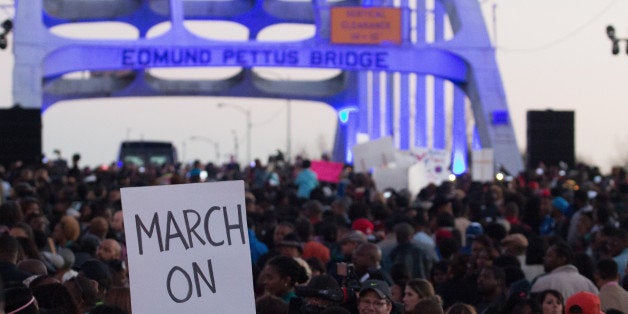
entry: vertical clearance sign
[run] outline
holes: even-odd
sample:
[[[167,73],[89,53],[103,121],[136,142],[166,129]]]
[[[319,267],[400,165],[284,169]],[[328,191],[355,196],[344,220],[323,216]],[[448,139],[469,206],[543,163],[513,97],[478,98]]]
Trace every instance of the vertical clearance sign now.
[[[401,44],[401,11],[399,8],[381,7],[348,7],[339,6],[331,8],[331,42],[337,44],[368,44],[377,45],[388,42],[389,43]]]
[[[138,313],[255,313],[251,263],[244,197],[244,181],[229,181],[224,182],[129,188],[121,190],[128,253],[132,311]]]

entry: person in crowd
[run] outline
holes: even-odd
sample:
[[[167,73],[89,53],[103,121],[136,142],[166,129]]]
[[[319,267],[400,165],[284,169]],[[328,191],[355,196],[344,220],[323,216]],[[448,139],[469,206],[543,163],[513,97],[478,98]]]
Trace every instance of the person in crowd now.
[[[89,314],[128,314],[124,310],[116,306],[114,306],[106,304],[99,304],[91,310]]]
[[[273,243],[272,247],[275,248],[281,243],[286,235],[290,234],[295,232],[295,228],[293,223],[287,221],[283,221],[278,223],[274,229],[273,234]]]
[[[123,310],[129,314],[131,313],[131,306],[130,289],[127,287],[114,287],[108,291],[106,297],[105,295],[104,304],[117,307]]]
[[[477,312],[473,306],[469,304],[463,303],[457,302],[459,303],[455,303],[449,307],[447,309],[445,313],[448,314],[477,314]]]
[[[368,280],[362,283],[362,287],[359,293],[358,306],[358,310],[359,314],[388,314],[392,313],[393,305],[390,287],[386,282],[379,280]]]
[[[17,263],[17,268],[21,270],[31,274],[34,276],[38,276],[47,275],[48,273],[46,266],[41,260],[37,259],[26,259],[21,261]]]
[[[259,282],[264,288],[265,294],[273,295],[281,298],[284,302],[289,303],[292,298],[296,297],[296,294],[294,290],[296,285],[306,283],[308,279],[306,271],[296,260],[290,257],[279,255],[268,261],[259,276]]]
[[[291,233],[284,236],[281,242],[278,243],[276,247],[277,252],[282,255],[295,258],[299,257],[300,258],[303,252],[303,244],[299,236],[295,233]]]
[[[619,310],[625,313],[628,313],[628,292],[618,284],[619,278],[617,267],[617,263],[612,259],[603,259],[597,262],[595,277],[597,286],[599,287],[599,296],[603,312],[609,309],[614,309]]]
[[[300,314],[309,314],[318,313],[330,307],[340,305],[340,303],[344,301],[344,294],[337,281],[332,277],[328,275],[313,276],[306,286],[300,286],[296,288],[296,293],[299,298],[291,298],[289,306],[289,313]]]
[[[270,295],[268,294],[261,297],[256,300],[256,314],[288,314],[289,310],[289,306],[284,300],[274,295]]]
[[[357,247],[352,257],[352,261],[355,267],[355,272],[361,283],[369,279],[383,280],[388,283],[392,283],[392,280],[389,275],[381,267],[380,263],[382,258],[381,251],[378,246],[372,243],[366,242]]]
[[[432,285],[428,280],[418,278],[408,281],[405,285],[403,300],[404,305],[406,313],[412,313],[415,308],[422,309],[421,307],[417,307],[417,304],[423,299],[431,299],[435,300],[442,309],[442,303],[439,296],[437,296]]]
[[[586,189],[578,189],[574,194],[573,202],[573,206],[576,210],[574,214],[570,218],[568,232],[567,236],[567,240],[570,245],[574,245],[577,244],[578,236],[578,225],[580,222],[580,216],[584,213],[589,213],[593,211],[593,208],[590,203],[588,194]]]
[[[77,275],[62,284],[67,288],[79,310],[80,313],[86,313],[90,311],[100,301],[98,293],[98,282],[90,279],[82,275]]]
[[[502,269],[496,266],[487,266],[482,268],[477,279],[478,299],[475,304],[476,308],[479,313],[499,313],[505,305],[506,301],[505,272]]]
[[[4,295],[4,313],[27,314],[39,314],[40,312],[37,300],[34,296],[32,290],[20,282],[12,282],[4,285],[3,293]]]
[[[121,248],[120,243],[113,239],[105,239],[98,245],[96,253],[96,257],[102,261],[107,263],[108,262],[116,260],[121,260]]]
[[[52,235],[52,239],[57,247],[66,247],[71,249],[74,251],[79,251],[76,241],[77,241],[80,235],[80,226],[78,220],[72,216],[67,215],[62,217],[58,224],[55,225],[53,231]]]
[[[405,290],[405,285],[407,280],[401,281],[395,280],[393,284],[390,286],[392,299],[395,302],[403,303],[403,301]]]
[[[538,278],[531,288],[531,293],[537,293],[549,289],[553,289],[559,291],[567,299],[576,292],[585,291],[597,294],[599,291],[593,282],[579,273],[577,269],[573,264],[574,255],[570,246],[563,242],[559,242],[551,246],[547,251],[544,260],[544,267],[546,274]]]
[[[562,295],[559,291],[550,289],[539,292],[536,296],[536,299],[541,306],[542,314],[564,314],[564,300]]]
[[[406,311],[406,313],[417,314],[443,314],[444,312],[442,305],[438,300],[431,298],[424,298],[419,301],[414,309],[410,311]]]
[[[114,239],[115,239],[121,242],[125,242],[125,234],[124,225],[123,214],[122,210],[118,210],[113,213],[112,218],[110,224],[110,231],[112,234]]]
[[[470,255],[460,254],[455,257],[449,264],[447,268],[447,278],[445,282],[435,287],[437,294],[441,296],[444,304],[444,309],[456,303],[461,302],[469,304],[473,304],[477,298],[477,276],[475,273],[469,274],[468,270],[470,261]]]
[[[309,199],[311,193],[319,184],[317,176],[315,172],[310,169],[311,165],[311,161],[305,158],[301,163],[300,167],[301,169],[295,178],[294,183],[298,187],[297,194],[298,199]]]
[[[519,233],[514,233],[516,234],[511,234],[505,237],[501,242],[502,247],[504,255],[509,256],[516,257],[519,262],[520,266],[526,277],[531,282],[536,276],[541,274],[535,274],[535,269],[532,269],[532,267],[526,264],[526,251],[529,245],[528,239],[523,234]]]
[[[628,268],[628,231],[620,228],[613,227],[611,228],[607,228],[611,231],[608,231],[607,248],[608,256],[612,257],[617,264],[618,270],[622,270]]]
[[[524,272],[525,276],[531,283],[539,276],[544,274],[545,272],[543,264],[543,259],[548,247],[548,243],[546,239],[538,235],[532,235],[528,240],[529,244],[526,250],[525,257],[525,261],[521,267]]]
[[[72,295],[64,285],[58,282],[54,283],[49,283],[32,287],[33,294],[36,299],[41,311],[45,313],[51,312],[73,314],[80,314],[79,309],[76,304]]]
[[[0,204],[0,225],[6,227],[10,229],[18,223],[23,221],[24,216],[22,211],[20,207],[20,203],[16,201],[7,201],[7,202]]]
[[[107,292],[113,284],[113,280],[112,275],[110,269],[107,264],[99,260],[94,258],[86,261],[82,264],[79,273],[81,275],[96,282],[98,298],[99,302],[103,300]]]
[[[0,278],[6,283],[16,281],[21,282],[32,275],[29,273],[22,270],[18,269],[17,265],[18,259],[18,253],[20,248],[19,243],[16,238],[8,234],[2,234],[0,237]]]
[[[368,242],[365,234],[360,231],[355,230],[351,230],[343,235],[338,241],[341,248],[341,252],[345,262],[351,261],[351,258],[358,246],[362,244]]]
[[[59,280],[59,282],[63,283],[78,274],[78,272],[71,268],[75,265],[75,255],[70,249],[66,248],[59,248],[57,251],[58,261],[55,265],[56,269],[55,277]]]
[[[429,258],[434,255],[430,255],[431,252],[425,250],[414,243],[412,238],[414,233],[414,228],[408,223],[403,222],[398,224],[394,227],[395,235],[396,233],[397,245],[390,253],[389,258],[392,264],[392,265],[399,264],[403,265],[407,270],[412,278],[428,278],[433,264],[437,260]]]
[[[566,301],[565,308],[565,313],[570,314],[594,314],[603,313],[601,309],[601,305],[599,297],[595,294],[590,292],[583,291],[574,294],[569,297]]]

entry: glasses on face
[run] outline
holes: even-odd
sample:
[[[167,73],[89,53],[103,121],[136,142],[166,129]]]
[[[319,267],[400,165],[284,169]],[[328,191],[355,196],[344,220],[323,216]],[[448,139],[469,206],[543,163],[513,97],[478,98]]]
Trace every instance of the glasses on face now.
[[[379,307],[383,307],[389,303],[385,300],[378,300],[365,298],[361,298],[359,301],[360,304],[366,306],[373,306],[379,308]]]

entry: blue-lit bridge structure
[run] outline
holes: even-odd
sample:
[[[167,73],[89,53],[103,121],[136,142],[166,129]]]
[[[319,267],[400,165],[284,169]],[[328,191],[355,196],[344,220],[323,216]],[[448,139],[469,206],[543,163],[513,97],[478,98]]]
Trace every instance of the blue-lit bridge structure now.
[[[358,134],[373,139],[391,136],[398,149],[407,150],[417,147],[452,150],[452,171],[457,174],[468,171],[469,149],[493,148],[495,168],[502,167],[513,173],[523,170],[523,161],[516,142],[500,74],[479,4],[476,0],[398,0],[394,2],[373,0],[305,1],[258,0],[21,0],[16,2],[13,49],[15,61],[13,76],[13,101],[23,107],[46,109],[58,102],[75,99],[145,96],[199,96],[285,98],[326,102],[338,112],[338,125],[333,156],[336,161],[351,161],[351,147],[357,143]],[[394,7],[401,11],[401,43],[360,44],[331,43],[331,8],[340,7]],[[122,22],[137,28],[139,37],[132,40],[74,39],[52,34],[51,28],[61,25],[104,21]],[[248,28],[249,40],[221,40],[202,37],[185,27],[185,21],[231,21]],[[213,80],[166,79],[151,74],[149,69],[166,67],[201,67],[210,71],[216,67],[241,67],[240,71],[231,77]],[[263,67],[323,68],[340,70],[337,75],[320,81],[278,80],[265,78],[254,70]],[[315,36],[296,41],[259,41],[256,36],[266,28],[283,22],[315,25]],[[163,34],[150,38],[146,35],[154,27],[165,22],[170,22],[170,28]],[[92,74],[76,78],[65,74],[82,71]]]

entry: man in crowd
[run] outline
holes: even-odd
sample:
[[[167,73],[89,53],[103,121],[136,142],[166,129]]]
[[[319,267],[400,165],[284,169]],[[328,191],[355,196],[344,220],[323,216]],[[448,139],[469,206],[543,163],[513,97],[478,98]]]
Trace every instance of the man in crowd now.
[[[359,314],[388,314],[392,313],[393,306],[392,301],[392,294],[390,288],[387,283],[380,280],[368,280],[363,283],[359,294],[358,307]]]
[[[546,274],[538,278],[531,288],[531,293],[538,293],[544,290],[551,289],[559,291],[565,299],[578,292],[585,291],[597,294],[599,289],[588,279],[579,273],[577,268],[572,264],[574,257],[571,247],[565,243],[560,242],[549,247],[544,258],[544,267]]]
[[[610,309],[614,309],[622,311],[624,313],[628,313],[628,292],[621,287],[618,283],[619,279],[617,263],[611,259],[603,259],[598,262],[595,275],[596,283],[599,288],[599,296],[601,303],[602,310],[606,311]]]
[[[482,268],[477,279],[477,285],[479,298],[476,303],[477,313],[499,313],[505,304],[506,300],[506,296],[505,291],[506,291],[505,280],[506,277],[504,272],[501,268],[494,266],[487,266]]]
[[[352,257],[352,261],[355,266],[356,275],[360,282],[364,282],[370,279],[382,280],[392,284],[390,277],[381,267],[381,261],[382,257],[380,248],[376,245],[369,242],[359,245]]]

